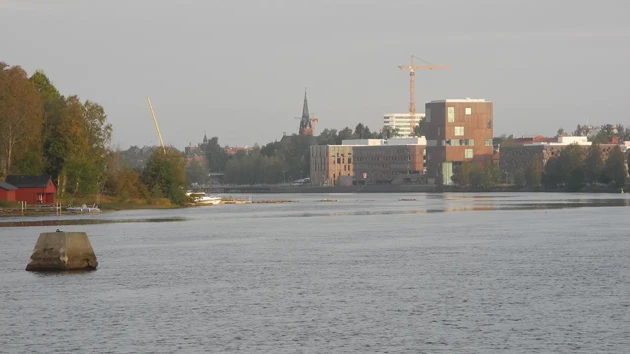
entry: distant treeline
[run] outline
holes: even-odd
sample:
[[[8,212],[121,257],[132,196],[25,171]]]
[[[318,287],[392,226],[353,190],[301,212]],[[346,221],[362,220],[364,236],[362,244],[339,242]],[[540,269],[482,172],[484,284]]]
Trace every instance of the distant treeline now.
[[[379,132],[372,132],[369,127],[359,122],[353,131],[349,126],[341,130],[331,129],[324,129],[317,137],[296,135],[286,136],[279,141],[269,143],[261,147],[256,144],[250,152],[240,151],[230,157],[219,144],[218,136],[211,138],[205,143],[200,145],[201,149],[200,154],[205,157],[207,163],[191,162],[187,170],[187,176],[190,182],[202,184],[207,182],[208,172],[225,172],[225,183],[238,184],[271,184],[303,178],[310,176],[310,145],[340,145],[344,139],[377,139],[390,138],[398,136],[398,130],[387,127]],[[422,135],[424,123],[421,123],[416,130],[416,135]]]

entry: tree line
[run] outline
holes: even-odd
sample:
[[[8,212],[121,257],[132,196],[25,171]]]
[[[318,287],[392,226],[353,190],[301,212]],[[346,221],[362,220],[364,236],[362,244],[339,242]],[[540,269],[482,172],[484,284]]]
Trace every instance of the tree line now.
[[[568,191],[579,191],[585,187],[595,187],[599,184],[614,188],[620,188],[626,186],[627,168],[626,164],[630,165],[630,154],[626,158],[619,145],[611,147],[605,159],[601,146],[597,142],[593,142],[587,149],[577,144],[571,144],[562,149],[558,156],[550,158],[544,166],[539,159],[535,159],[518,171],[506,182],[520,188],[525,187],[541,187],[548,190],[555,190],[560,189]],[[498,185],[501,181],[501,173],[498,166],[494,163],[486,164],[472,164],[468,162],[464,162],[455,170],[452,179],[457,185],[488,188]]]
[[[113,129],[102,106],[96,102],[80,99],[77,95],[63,96],[41,69],[30,76],[19,66],[12,66],[0,61],[0,178],[12,174],[48,174],[53,178],[60,198],[84,197],[99,194],[108,194],[122,198],[145,197],[158,197],[169,198],[176,203],[183,203],[185,198],[183,188],[186,184],[184,173],[185,161],[183,154],[169,150],[168,155],[154,153],[143,171],[139,172],[120,165],[119,154],[110,147]]]
[[[213,137],[200,145],[201,149],[198,154],[205,157],[206,164],[194,160],[187,166],[187,177],[190,182],[202,184],[208,182],[208,172],[223,172],[225,176],[225,182],[232,184],[272,184],[286,182],[310,176],[310,145],[340,145],[343,140],[356,139],[386,139],[396,137],[400,134],[397,129],[386,127],[380,132],[370,130],[368,126],[358,123],[353,131],[349,126],[340,130],[334,129],[325,129],[317,136],[304,136],[295,134],[262,146],[255,145],[250,151],[240,151],[233,155],[228,155],[224,148],[219,145],[218,137]],[[415,133],[418,137],[423,134],[424,125],[422,121],[417,128]]]

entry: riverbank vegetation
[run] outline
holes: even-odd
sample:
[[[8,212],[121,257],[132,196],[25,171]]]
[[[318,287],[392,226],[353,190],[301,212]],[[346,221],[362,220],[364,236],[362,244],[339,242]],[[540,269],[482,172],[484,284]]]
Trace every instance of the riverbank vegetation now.
[[[143,200],[145,204],[152,205],[166,198],[173,204],[181,205],[187,202],[184,188],[187,184],[185,177],[185,159],[182,153],[170,148],[165,153],[160,149],[154,150],[149,161],[142,170],[132,170],[120,162],[120,154],[110,146],[113,129],[102,106],[96,102],[81,99],[76,95],[63,96],[43,71],[39,70],[29,77],[20,66],[12,66],[0,61],[0,179],[12,174],[49,174],[57,187],[58,199],[64,201],[83,199],[98,199],[103,196],[124,203]]]
[[[538,190],[575,192],[580,191],[614,191],[623,188],[627,185],[627,164],[630,164],[630,155],[626,158],[618,145],[611,147],[606,157],[597,141],[587,148],[574,144],[570,145],[563,149],[557,157],[550,158],[543,168],[542,163],[535,158],[524,168],[518,171],[508,180],[503,180],[504,184],[511,185],[513,190]],[[486,189],[496,187],[501,183],[501,172],[496,164],[474,165],[468,162],[464,162],[454,171],[453,182],[460,186]]]

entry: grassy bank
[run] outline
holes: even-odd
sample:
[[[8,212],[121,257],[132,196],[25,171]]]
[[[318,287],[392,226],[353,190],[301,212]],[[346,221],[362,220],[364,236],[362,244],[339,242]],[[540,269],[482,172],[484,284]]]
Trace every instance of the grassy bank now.
[[[118,198],[107,196],[100,196],[100,198],[93,197],[79,198],[62,198],[57,200],[65,207],[69,205],[78,206],[85,204],[89,206],[95,203],[100,207],[102,211],[121,210],[153,209],[165,209],[178,208],[182,206],[172,204],[170,200],[166,198],[131,199],[126,200],[122,200]]]

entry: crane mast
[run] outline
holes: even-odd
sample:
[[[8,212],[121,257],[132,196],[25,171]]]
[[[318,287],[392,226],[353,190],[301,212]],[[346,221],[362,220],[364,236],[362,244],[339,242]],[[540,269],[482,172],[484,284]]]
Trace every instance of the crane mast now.
[[[147,98],[148,102],[151,112],[155,125],[158,135],[159,140],[164,154],[166,154],[166,150],[163,141],[159,128],[154,112],[151,102],[150,98],[148,96]]]
[[[415,91],[415,69],[426,69],[430,70],[439,69],[449,68],[451,66],[445,65],[416,65],[414,62],[415,55],[411,55],[410,61],[410,65],[399,65],[398,67],[402,70],[410,70],[410,102],[409,106],[410,120],[410,132],[413,137],[415,129],[416,123],[416,114]]]

